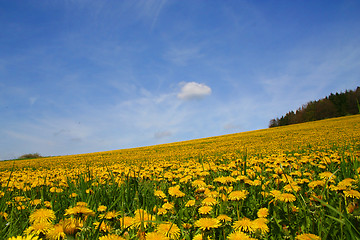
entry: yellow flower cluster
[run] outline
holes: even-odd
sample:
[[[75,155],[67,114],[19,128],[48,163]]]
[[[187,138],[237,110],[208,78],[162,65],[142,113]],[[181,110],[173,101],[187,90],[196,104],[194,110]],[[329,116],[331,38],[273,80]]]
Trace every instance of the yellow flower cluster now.
[[[319,239],[323,236],[330,237],[330,226],[340,226],[340,222],[350,222],[354,226],[359,225],[360,211],[359,173],[360,169],[360,116],[355,115],[341,118],[202,139],[140,148],[67,156],[62,156],[28,160],[0,162],[0,230],[0,239],[43,239],[54,240],[75,239],[113,240],[126,239],[284,239]],[[344,236],[357,236],[358,231],[349,227],[335,233]],[[346,221],[333,218],[340,212],[349,217]],[[17,223],[19,228],[11,227]]]

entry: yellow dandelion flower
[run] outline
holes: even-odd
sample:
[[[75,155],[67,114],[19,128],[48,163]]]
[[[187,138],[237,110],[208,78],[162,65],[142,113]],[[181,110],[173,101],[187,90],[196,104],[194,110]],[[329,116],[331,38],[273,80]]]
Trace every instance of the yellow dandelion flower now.
[[[267,225],[267,221],[269,221],[265,218],[259,218],[252,221],[252,231],[258,231],[262,234],[270,232],[269,231],[269,227]]]
[[[182,178],[178,181],[181,183],[187,183],[193,178],[190,176],[186,176]]]
[[[308,182],[308,187],[313,188],[317,187],[318,186],[324,187],[323,186],[325,185],[325,181],[323,180],[316,180],[318,181],[313,181],[309,183]]]
[[[247,235],[243,232],[239,231],[235,231],[235,232],[230,233],[227,238],[230,240],[248,240],[252,239],[251,237]]]
[[[112,211],[110,211],[104,214],[100,214],[99,216],[100,218],[111,219],[115,218],[120,214],[114,210]]]
[[[30,204],[35,206],[36,205],[40,205],[41,203],[41,199],[33,199],[35,200],[31,200],[30,203]]]
[[[225,176],[221,176],[219,177],[218,177],[212,180],[215,182],[218,182],[224,184],[225,184]]]
[[[215,191],[211,191],[208,189],[206,190],[205,190],[204,194],[206,197],[210,197],[215,198],[219,197],[219,192]]]
[[[169,238],[161,233],[157,232],[149,232],[151,233],[147,233],[146,236],[146,240],[169,240]]]
[[[170,210],[174,209],[174,204],[167,202],[168,203],[164,203],[162,206],[163,209]]]
[[[14,201],[19,202],[27,201],[28,199],[23,196],[16,196],[18,197],[14,197]]]
[[[98,213],[99,212],[105,212],[107,210],[107,206],[101,205],[97,208]]]
[[[271,189],[270,194],[276,199],[282,194],[281,191],[277,190],[272,190]]]
[[[195,180],[192,182],[192,186],[195,187],[199,188],[204,187],[202,188],[206,187],[207,184],[203,181],[201,180]]]
[[[289,193],[283,193],[279,196],[278,200],[282,201],[283,202],[293,202],[297,199],[296,198],[293,194]]]
[[[155,196],[160,198],[161,199],[165,199],[166,197],[165,193],[164,192],[160,190],[156,190],[154,193]]]
[[[74,198],[78,196],[78,194],[76,193],[72,193],[68,196],[71,198]]]
[[[260,208],[257,213],[257,216],[260,218],[266,218],[268,216],[269,212],[270,211],[266,208]]]
[[[250,185],[255,186],[260,186],[261,185],[261,181],[257,179],[253,181],[252,180],[252,184],[251,182]]]
[[[248,177],[246,176],[241,175],[237,176],[236,180],[239,181],[243,181],[248,179]]]
[[[76,206],[84,207],[88,207],[88,204],[86,202],[82,202],[80,201],[76,203]]]
[[[17,206],[17,209],[20,210],[24,210],[25,208],[25,206],[20,203],[19,202],[19,206]]]
[[[360,199],[360,192],[359,192],[355,190],[349,190],[347,191],[343,191],[344,195],[347,197],[353,198]]]
[[[82,221],[79,219],[73,218],[69,218],[61,221],[60,224],[62,224],[65,234],[69,235],[73,235],[78,232],[83,225]]]
[[[318,236],[317,235],[308,233],[309,234],[303,234],[296,236],[296,240],[320,240],[322,239]]]
[[[172,223],[162,223],[157,226],[156,232],[158,232],[172,239],[177,239],[180,235],[180,230],[176,224]]]
[[[299,179],[296,181],[298,185],[299,184],[309,183],[311,181],[308,179]]]
[[[302,173],[298,171],[293,171],[295,172],[291,172],[290,175],[300,177],[302,176]]]
[[[195,205],[196,201],[194,200],[189,200],[185,205],[185,207],[190,207]]]
[[[101,222],[101,225],[100,222],[94,222],[93,224],[97,230],[98,227],[100,231],[106,232],[110,232],[111,230],[111,226],[109,225],[105,222]]]
[[[351,188],[351,187],[356,181],[356,180],[351,178],[347,178],[339,182],[337,186],[338,186],[339,190],[346,190],[350,188]]]
[[[13,236],[15,237],[11,237],[6,240],[23,240],[23,237],[21,236]]]
[[[163,215],[167,214],[168,211],[164,208],[159,208],[157,211],[157,215]]]
[[[325,179],[326,181],[329,180],[330,182],[334,180],[335,178],[336,180],[336,175],[333,174],[333,173],[326,171],[328,172],[323,172],[319,174],[319,175],[321,179]]]
[[[214,239],[209,236],[203,237],[202,234],[196,234],[193,238],[192,240],[211,240]]]
[[[41,222],[51,222],[56,219],[56,217],[54,211],[50,209],[37,209],[32,214],[31,213],[29,217],[29,221],[30,223]]]
[[[87,189],[85,192],[88,194],[93,194],[95,192],[91,189]]]
[[[185,196],[185,192],[184,194],[180,189],[180,186],[178,185],[176,186],[172,187],[171,186],[168,190],[169,195],[172,196],[177,197],[181,197]]]
[[[50,222],[44,221],[40,222],[35,222],[29,227],[24,231],[26,235],[38,235],[43,234],[45,235],[49,229],[53,226]]]
[[[198,211],[200,214],[209,214],[213,208],[210,206],[203,206],[199,208]]]
[[[205,187],[200,187],[196,189],[195,192],[196,193],[202,193],[206,191],[208,189]]]
[[[220,225],[220,221],[218,219],[214,218],[201,218],[195,222],[195,226],[200,228],[202,230],[209,230],[213,228],[218,228]]]
[[[222,177],[218,177],[213,180],[215,182],[219,182],[223,184],[226,184],[236,182],[236,179],[230,176],[220,176]]]
[[[196,234],[193,238],[193,240],[203,240],[202,234]]]
[[[232,218],[224,214],[222,214],[218,216],[217,219],[221,222],[231,222],[232,220]]]
[[[5,212],[0,212],[0,216],[2,216],[6,221],[8,218],[8,214]]]
[[[71,215],[89,216],[93,216],[96,214],[92,210],[85,206],[77,205],[77,206],[70,208],[66,209],[65,212],[64,216]]]
[[[133,223],[134,222],[134,218],[127,216],[123,216],[125,217],[122,217],[118,220],[120,220],[121,227],[125,229],[126,228],[130,227]]]
[[[243,232],[248,232],[252,231],[252,221],[249,219],[245,217],[239,220],[234,222],[233,227],[236,230],[245,231]]]
[[[228,199],[232,201],[237,201],[244,200],[247,196],[249,192],[246,190],[242,190],[238,191],[234,191],[229,194]]]
[[[58,240],[65,239],[66,237],[66,235],[64,231],[63,226],[62,224],[57,224],[55,225],[47,231],[46,236],[47,239],[52,240]]]
[[[302,187],[300,187],[295,183],[291,183],[293,184],[288,184],[283,187],[283,190],[287,192],[293,192],[293,191],[297,192],[302,189],[300,188]]]
[[[217,204],[218,203],[216,199],[211,197],[208,197],[204,199],[201,204],[207,206],[212,206]]]

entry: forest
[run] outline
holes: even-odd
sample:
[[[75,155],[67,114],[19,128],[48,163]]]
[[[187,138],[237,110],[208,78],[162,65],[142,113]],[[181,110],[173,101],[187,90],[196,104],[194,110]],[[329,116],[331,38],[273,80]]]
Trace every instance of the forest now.
[[[360,114],[360,87],[357,87],[356,90],[347,90],[344,92],[332,94],[322,99],[315,101],[311,101],[305,104],[295,111],[291,111],[279,118],[275,118],[270,120],[269,124],[269,128],[274,127],[306,122],[319,120],[329,118],[339,117],[349,115]]]

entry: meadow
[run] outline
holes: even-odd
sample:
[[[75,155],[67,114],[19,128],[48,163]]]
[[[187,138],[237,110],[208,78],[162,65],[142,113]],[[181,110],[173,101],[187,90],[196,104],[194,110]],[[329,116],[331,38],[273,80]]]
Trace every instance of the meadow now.
[[[244,239],[360,239],[360,179],[360,115],[350,116],[201,139],[154,146],[85,154],[0,162],[0,239],[21,240],[47,239],[51,240],[74,239],[80,240],[157,239],[227,239],[231,240]]]

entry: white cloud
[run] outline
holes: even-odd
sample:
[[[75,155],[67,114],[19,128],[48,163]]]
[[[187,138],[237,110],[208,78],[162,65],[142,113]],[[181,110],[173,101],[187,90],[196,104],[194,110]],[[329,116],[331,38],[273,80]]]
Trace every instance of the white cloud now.
[[[200,99],[211,94],[212,91],[210,87],[204,84],[195,82],[188,82],[186,83],[181,83],[185,85],[183,85],[180,92],[179,92],[177,96],[179,99],[186,100]]]

